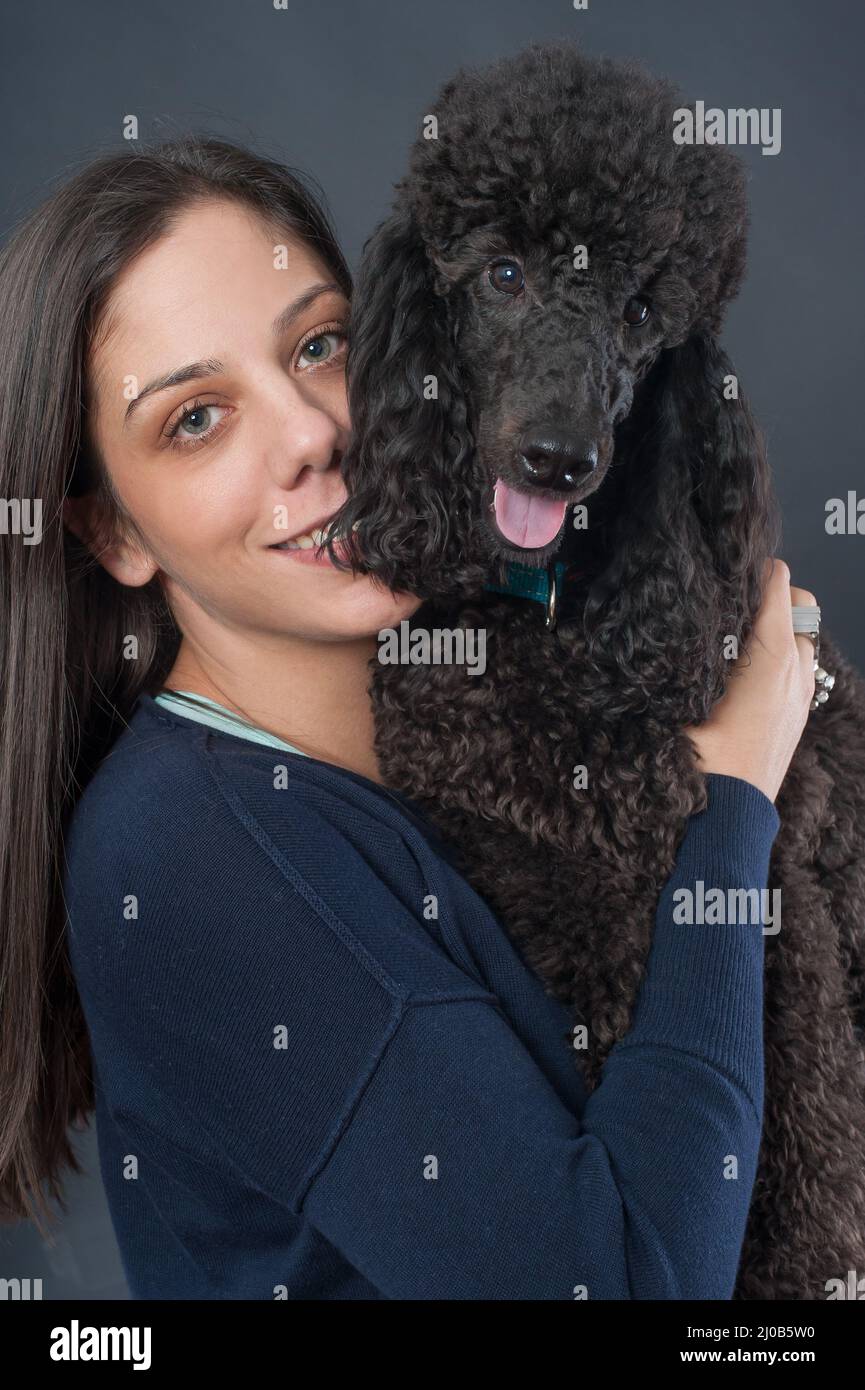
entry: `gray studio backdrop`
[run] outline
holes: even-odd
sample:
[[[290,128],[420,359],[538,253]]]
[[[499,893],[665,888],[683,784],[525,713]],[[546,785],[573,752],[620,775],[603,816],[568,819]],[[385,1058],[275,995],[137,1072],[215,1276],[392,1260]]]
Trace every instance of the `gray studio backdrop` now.
[[[860,668],[865,670],[865,534],[826,534],[826,505],[829,498],[865,497],[860,430],[863,383],[862,242],[863,14],[845,0],[591,0],[584,12],[567,0],[286,0],[282,9],[271,0],[45,0],[31,6],[6,3],[0,115],[4,140],[2,236],[61,180],[101,151],[120,147],[124,116],[137,115],[141,140],[165,139],[193,128],[243,143],[312,173],[322,186],[352,266],[367,235],[386,210],[392,183],[402,172],[406,151],[442,80],[462,64],[484,64],[533,42],[571,35],[594,54],[638,58],[708,106],[782,109],[781,153],[763,156],[758,147],[740,149],[749,169],[752,222],[748,278],[729,314],[724,341],[767,436],[785,518],[784,554],[798,583],[817,592],[828,627]],[[93,1131],[76,1137],[87,1175],[68,1183],[69,1210],[52,1250],[25,1223],[0,1236],[0,1277],[42,1278],[44,1299],[126,1297],[125,1286],[99,1179]]]

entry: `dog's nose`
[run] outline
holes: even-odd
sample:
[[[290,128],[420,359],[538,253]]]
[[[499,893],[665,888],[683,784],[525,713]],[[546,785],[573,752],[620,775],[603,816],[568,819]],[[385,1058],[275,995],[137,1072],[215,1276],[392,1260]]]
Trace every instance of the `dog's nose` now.
[[[529,430],[520,437],[518,448],[521,455],[524,481],[539,487],[562,490],[574,487],[584,480],[598,465],[598,449],[596,443],[589,443],[568,431],[557,429]]]

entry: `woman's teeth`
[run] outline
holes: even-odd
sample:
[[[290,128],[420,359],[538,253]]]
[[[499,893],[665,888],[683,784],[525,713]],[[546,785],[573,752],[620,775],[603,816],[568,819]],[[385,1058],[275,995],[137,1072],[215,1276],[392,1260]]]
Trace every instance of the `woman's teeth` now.
[[[284,543],[285,548],[291,548],[310,549],[317,545],[321,544],[323,538],[324,532],[320,529],[299,536]]]
[[[322,543],[325,535],[325,529],[316,529],[309,533],[305,533],[295,538],[275,545],[270,548],[297,549],[310,549]],[[359,522],[355,522],[351,529],[355,532],[358,528]]]

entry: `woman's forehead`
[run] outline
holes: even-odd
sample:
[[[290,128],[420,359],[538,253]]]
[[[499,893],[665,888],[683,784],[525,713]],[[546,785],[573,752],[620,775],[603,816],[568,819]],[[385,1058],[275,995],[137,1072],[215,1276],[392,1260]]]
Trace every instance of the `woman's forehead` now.
[[[333,279],[314,249],[268,224],[250,210],[225,203],[196,206],[177,219],[172,228],[138,256],[118,277],[90,343],[89,374],[98,397],[107,389],[122,389],[124,377],[171,371],[180,363],[225,354],[232,342],[237,352],[245,351],[245,337],[267,330],[275,314],[290,300],[317,281]]]

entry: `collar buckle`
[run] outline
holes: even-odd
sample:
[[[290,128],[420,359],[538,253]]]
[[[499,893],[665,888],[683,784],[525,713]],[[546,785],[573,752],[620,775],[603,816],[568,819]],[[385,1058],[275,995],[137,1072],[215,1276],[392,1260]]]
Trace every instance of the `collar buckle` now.
[[[545,630],[555,631],[557,620],[557,609],[567,567],[563,561],[555,561],[551,559],[545,569],[513,562],[508,563],[505,584],[486,583],[484,588],[488,591],[501,593],[542,603],[545,608]]]

